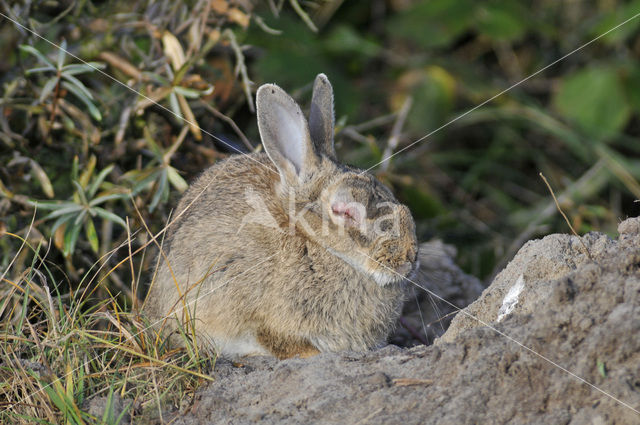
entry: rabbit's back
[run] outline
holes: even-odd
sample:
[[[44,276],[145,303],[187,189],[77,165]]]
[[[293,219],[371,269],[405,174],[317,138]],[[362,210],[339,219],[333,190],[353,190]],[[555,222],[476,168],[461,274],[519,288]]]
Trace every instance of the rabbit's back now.
[[[279,87],[270,84],[262,85],[255,95],[258,126],[265,153],[231,157],[209,168],[193,183],[178,205],[158,259],[158,266],[144,309],[156,323],[169,316],[178,320],[165,321],[172,329],[180,322],[193,325],[202,342],[211,342],[224,355],[271,354],[281,358],[327,351],[351,350],[363,351],[384,343],[399,314],[404,295],[405,278],[415,269],[417,249],[414,224],[408,209],[396,200],[390,190],[372,176],[337,162],[333,143],[334,125],[332,88],[322,73],[315,80],[308,123],[296,102]]]
[[[207,169],[190,187],[176,209],[177,218],[163,246],[164,256],[160,254],[158,270],[145,309],[153,319],[161,319],[172,311],[179,311],[189,302],[189,312],[195,311],[196,329],[218,346],[227,346],[230,351],[242,351],[230,345],[251,346],[253,338],[266,323],[270,331],[290,335],[293,329],[302,338],[309,339],[320,351],[365,350],[383,342],[399,313],[403,298],[403,289],[395,284],[383,288],[297,231],[288,235],[288,218],[273,193],[277,176],[267,167],[257,166],[256,161],[269,166],[268,159],[262,153],[249,156],[234,156]],[[273,222],[262,222],[258,219],[242,221],[265,206]],[[178,299],[185,293],[184,303]]]

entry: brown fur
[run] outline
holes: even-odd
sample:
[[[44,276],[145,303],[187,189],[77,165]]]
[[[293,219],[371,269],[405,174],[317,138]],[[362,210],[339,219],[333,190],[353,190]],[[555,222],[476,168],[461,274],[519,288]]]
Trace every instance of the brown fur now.
[[[332,105],[326,90],[314,97],[331,121],[316,125],[313,140],[295,102],[275,86],[267,85],[258,90],[258,119],[266,153],[232,157],[209,168],[193,183],[178,205],[176,214],[184,213],[169,230],[163,249],[173,272],[162,258],[144,309],[153,320],[175,315],[169,310],[175,305],[182,309],[179,293],[190,303],[198,332],[223,348],[223,354],[235,355],[234,348],[224,349],[225,341],[255,340],[264,351],[280,358],[309,355],[322,351],[366,350],[383,343],[399,315],[404,295],[403,278],[415,267],[417,248],[413,221],[407,208],[397,202],[389,190],[371,176],[337,163],[332,158],[332,133],[320,140],[322,128],[333,129],[333,110],[327,111],[327,104]],[[343,228],[330,219],[326,235],[322,231],[322,215],[331,214],[330,200],[342,193],[367,206],[366,228]],[[306,143],[301,158],[288,159],[292,154],[273,140],[274,136],[287,139],[277,127],[291,127],[277,121],[284,115],[277,107],[283,108],[286,120],[294,120],[296,134],[302,134],[304,141],[288,140],[283,143]],[[380,214],[393,214],[399,224],[399,236],[389,239],[381,238],[372,232],[373,224]],[[247,193],[252,193],[262,201],[278,228],[243,218],[255,213],[255,206],[247,202]],[[308,227],[298,221],[290,233],[289,193],[294,194],[296,212],[308,207],[304,215]],[[393,205],[378,211],[374,204],[382,200]]]

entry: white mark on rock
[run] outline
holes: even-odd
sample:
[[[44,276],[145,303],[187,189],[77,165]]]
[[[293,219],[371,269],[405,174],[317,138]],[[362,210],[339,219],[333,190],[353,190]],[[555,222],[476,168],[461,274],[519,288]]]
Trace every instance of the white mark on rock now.
[[[508,315],[512,312],[518,302],[518,298],[520,294],[524,288],[524,279],[522,274],[521,274],[514,285],[510,288],[508,292],[503,301],[498,313],[497,321],[500,322]]]

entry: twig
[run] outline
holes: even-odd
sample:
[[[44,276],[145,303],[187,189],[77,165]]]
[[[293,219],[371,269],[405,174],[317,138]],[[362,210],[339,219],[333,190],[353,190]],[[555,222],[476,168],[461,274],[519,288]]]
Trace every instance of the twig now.
[[[206,102],[202,101],[201,104],[210,112],[220,119],[226,122],[233,129],[237,136],[241,139],[243,143],[250,151],[254,151],[254,147],[249,140],[233,120]]]
[[[352,139],[357,142],[367,145],[371,145],[374,141],[361,134],[353,128],[349,127],[349,128],[342,129],[341,134]]]
[[[306,12],[304,11],[300,5],[297,0],[289,0],[289,2],[292,7],[299,16],[312,31],[316,33],[319,32],[317,28]]]
[[[255,109],[251,90],[251,86],[253,83],[249,78],[243,55],[242,50],[238,44],[234,33],[229,29],[225,29],[223,34],[229,41],[236,57],[235,75],[240,74],[242,81],[244,91],[247,98],[249,108],[252,113],[255,113]]]
[[[253,15],[252,18],[254,21],[258,26],[260,28],[265,32],[272,35],[280,35],[282,34],[282,30],[280,30],[274,29],[268,26],[261,17],[257,15]]]
[[[398,145],[401,132],[412,104],[412,97],[408,96],[404,102],[398,114],[392,130],[391,135],[382,156],[381,167],[382,171],[387,171],[390,163],[389,160]]]
[[[382,126],[394,121],[397,116],[396,112],[381,116],[359,124],[347,126],[346,125],[345,129],[353,128],[355,130],[359,132],[365,131],[375,127]]]
[[[526,241],[533,235],[541,231],[544,231],[546,226],[540,224],[553,214],[556,208],[553,202],[550,202],[536,213],[534,218],[529,224],[526,229],[519,234],[513,241],[507,249],[501,260],[495,265],[491,273],[489,281],[491,281],[513,256],[522,245]],[[558,198],[562,200],[573,193],[580,193],[584,198],[599,190],[607,183],[603,178],[604,160],[600,159],[576,181],[569,186]]]
[[[396,386],[408,386],[425,385],[429,385],[433,384],[434,380],[430,379],[404,378],[397,378],[392,380],[393,384]]]
[[[130,77],[138,81],[145,81],[149,79],[135,66],[129,62],[125,59],[115,54],[110,52],[105,51],[98,54],[98,58],[108,63],[113,67],[119,70]]]
[[[122,111],[120,117],[117,131],[114,139],[114,143],[117,148],[124,139],[125,133],[131,114],[133,108],[130,106],[126,106]]]
[[[573,227],[565,214],[562,209],[552,189],[545,176],[540,171],[539,175],[543,180],[550,192],[552,196],[556,206],[558,210],[561,214],[568,225],[572,232],[579,240],[585,250],[588,257],[592,262],[593,260],[589,251],[582,239],[577,233]]]
[[[131,289],[132,295],[132,307],[133,311],[137,311],[138,304],[137,293],[137,287],[136,276],[135,274],[133,260],[131,246],[131,233],[130,229],[129,216],[125,217],[126,221],[127,243],[129,255],[131,276],[132,281],[131,283],[132,291]]]

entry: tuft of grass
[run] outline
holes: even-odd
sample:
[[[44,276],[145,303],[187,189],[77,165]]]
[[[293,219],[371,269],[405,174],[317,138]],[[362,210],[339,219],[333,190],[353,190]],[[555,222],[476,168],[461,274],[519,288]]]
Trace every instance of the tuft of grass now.
[[[23,249],[30,251],[32,260],[24,270],[11,275],[11,270],[5,271],[0,277],[0,423],[89,424],[117,424],[138,416],[161,416],[163,411],[184,408],[200,385],[212,378],[206,374],[214,367],[215,356],[197,349],[196,333],[179,329],[180,344],[171,344],[164,331],[135,311],[130,311],[120,294],[112,294],[104,285],[105,279],[98,280],[99,271],[88,270],[83,278],[81,287],[63,292],[59,289],[72,286],[55,281],[42,245],[34,246],[17,235],[7,232],[4,236],[21,239]],[[91,409],[92,399],[101,400],[101,409]],[[93,294],[109,294],[99,301]]]

